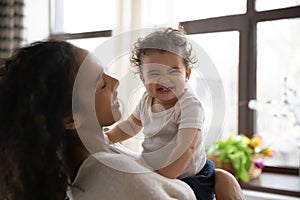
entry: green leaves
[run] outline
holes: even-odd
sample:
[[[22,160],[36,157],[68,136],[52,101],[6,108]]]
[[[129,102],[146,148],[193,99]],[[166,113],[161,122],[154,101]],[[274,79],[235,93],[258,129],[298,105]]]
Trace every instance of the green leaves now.
[[[218,157],[217,161],[220,162],[231,162],[235,170],[235,178],[246,182],[249,181],[249,177],[248,172],[251,162],[251,159],[253,151],[245,144],[241,138],[239,139],[235,139],[229,138],[228,140],[224,141],[218,141],[213,144],[213,150],[211,154],[211,155],[216,156]]]

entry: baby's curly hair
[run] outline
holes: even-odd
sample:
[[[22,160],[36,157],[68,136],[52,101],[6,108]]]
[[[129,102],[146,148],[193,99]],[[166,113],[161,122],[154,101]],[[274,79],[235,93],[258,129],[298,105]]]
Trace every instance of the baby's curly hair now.
[[[140,73],[140,67],[142,63],[142,56],[147,54],[151,49],[151,51],[155,50],[162,52],[170,52],[179,55],[183,60],[186,68],[190,68],[197,62],[197,58],[193,50],[191,45],[186,38],[185,33],[181,30],[173,29],[175,28],[164,28],[158,29],[148,35],[144,38],[139,38],[137,42],[133,46],[131,53],[130,61],[131,63],[132,69],[134,69],[136,73]]]

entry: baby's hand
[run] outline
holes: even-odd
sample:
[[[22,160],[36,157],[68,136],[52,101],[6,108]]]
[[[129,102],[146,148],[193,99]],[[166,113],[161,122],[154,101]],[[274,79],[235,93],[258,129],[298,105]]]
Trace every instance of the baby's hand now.
[[[103,131],[104,133],[108,132],[110,129],[111,128],[105,127],[104,126]]]
[[[109,144],[113,144],[112,143],[109,139],[106,133],[109,132],[110,129],[108,127],[104,127],[106,128],[103,128],[103,132],[105,143],[109,145]]]

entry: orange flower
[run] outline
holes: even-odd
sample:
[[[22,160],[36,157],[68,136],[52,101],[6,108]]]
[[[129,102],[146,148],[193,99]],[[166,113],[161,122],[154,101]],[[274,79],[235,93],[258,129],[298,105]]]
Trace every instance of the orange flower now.
[[[256,137],[256,136],[252,138],[250,142],[250,146],[254,148],[255,148],[261,145],[261,138],[260,137]]]
[[[262,154],[266,156],[271,157],[273,156],[273,152],[271,148],[267,147],[268,148],[265,148],[262,150],[261,151]]]

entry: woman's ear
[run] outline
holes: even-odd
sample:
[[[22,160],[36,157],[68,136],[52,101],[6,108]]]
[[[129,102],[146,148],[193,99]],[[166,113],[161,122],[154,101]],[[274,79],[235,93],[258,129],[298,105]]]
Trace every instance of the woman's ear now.
[[[76,129],[75,122],[72,116],[68,116],[70,117],[65,117],[64,120],[64,126],[66,130],[75,130]]]

